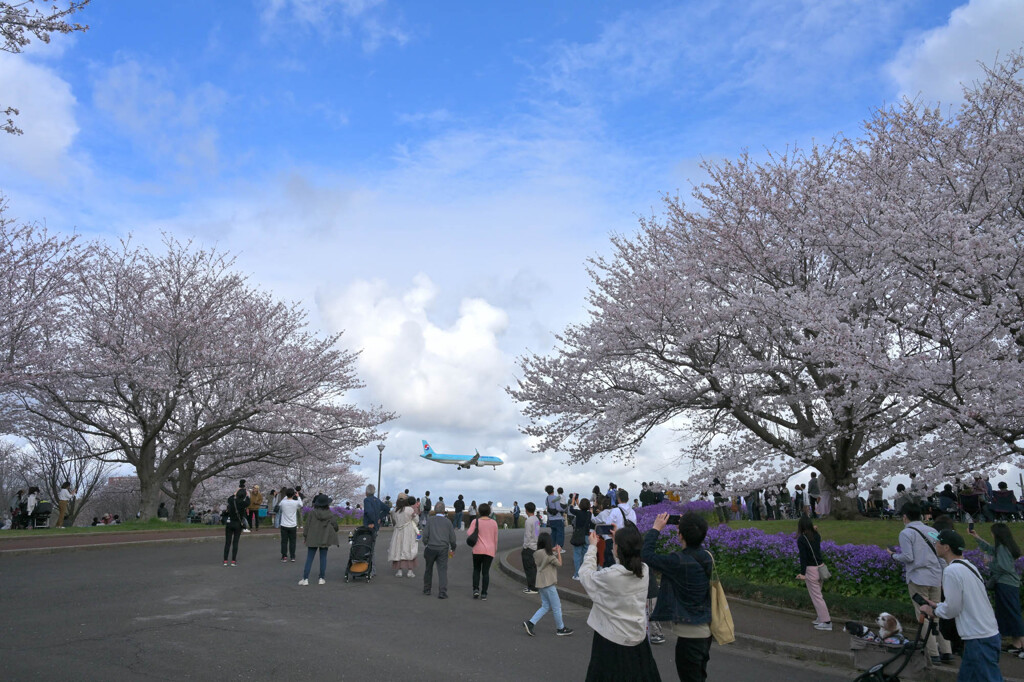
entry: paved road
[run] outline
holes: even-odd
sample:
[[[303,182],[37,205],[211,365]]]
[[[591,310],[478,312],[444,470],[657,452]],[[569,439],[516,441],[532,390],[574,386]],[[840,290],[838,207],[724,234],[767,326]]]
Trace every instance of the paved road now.
[[[381,575],[370,584],[343,583],[347,546],[331,549],[327,585],[297,586],[303,563],[280,564],[274,539],[243,535],[238,568],[221,567],[219,542],[155,545],[0,558],[0,663],[3,679],[68,678],[86,680],[168,679],[225,680],[350,679],[473,680],[584,679],[592,634],[586,624],[587,609],[564,603],[566,623],[577,630],[573,637],[556,637],[550,615],[539,625],[537,638],[527,637],[520,624],[540,603],[495,568],[488,602],[471,600],[471,565],[467,547],[461,545],[450,567],[450,600],[423,596],[421,579],[399,579],[382,564],[390,534],[382,534],[377,550]],[[712,649],[711,679],[803,682],[851,679],[847,673],[717,646]],[[664,679],[675,680],[672,643],[654,649]],[[502,531],[499,545],[509,549],[519,542],[521,531]]]

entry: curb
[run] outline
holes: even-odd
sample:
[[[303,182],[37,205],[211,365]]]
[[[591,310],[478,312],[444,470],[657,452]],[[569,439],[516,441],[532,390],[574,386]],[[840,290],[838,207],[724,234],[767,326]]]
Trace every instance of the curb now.
[[[737,632],[735,644],[740,648],[785,656],[789,658],[826,664],[856,672],[853,651],[845,651],[779,641]],[[951,667],[933,667],[927,669],[919,679],[925,682],[948,682],[957,678],[958,670]],[[770,611],[794,615],[809,616],[810,614],[799,610],[776,606],[730,596],[729,601]],[[592,601],[586,594],[558,586],[557,588],[560,598],[586,607],[592,607]],[[514,567],[506,559],[511,553],[520,550],[512,550],[501,555],[499,567],[504,573],[516,581],[525,584],[525,574]],[[1024,680],[1004,676],[1005,682],[1024,682]]]
[[[121,547],[131,547],[143,545],[162,544],[184,544],[211,541],[223,541],[223,537],[216,535],[205,535],[191,538],[173,538],[90,544],[17,549],[7,550],[0,550],[0,557],[24,555],[36,555],[53,554],[63,552],[107,549]],[[255,537],[271,537],[280,538],[270,534]]]

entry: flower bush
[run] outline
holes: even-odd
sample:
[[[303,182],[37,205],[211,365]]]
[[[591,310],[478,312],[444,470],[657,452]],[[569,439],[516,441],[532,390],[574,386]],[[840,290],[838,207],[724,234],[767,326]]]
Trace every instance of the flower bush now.
[[[333,506],[328,509],[338,518],[339,525],[362,525],[363,509],[349,509],[339,506]],[[306,505],[302,509],[303,516],[308,516],[312,511],[314,507]]]
[[[796,532],[768,534],[756,528],[732,528],[725,523],[709,527],[705,546],[715,557],[717,569],[721,575],[741,577],[752,582],[774,585],[795,585],[800,566]],[[844,544],[823,540],[821,544],[822,558],[833,576],[823,584],[823,591],[848,596],[902,599],[907,596],[903,564],[893,560],[884,548],[874,545]],[[667,502],[637,510],[638,526],[642,533],[650,529],[656,516],[662,512],[682,514],[692,510],[707,516],[713,509],[710,502],[698,501],[685,504]],[[676,528],[668,527],[661,531],[659,551],[667,553],[681,549]],[[963,557],[979,569],[983,578],[988,578],[989,570],[981,550],[966,550]],[[1024,556],[1015,563],[1018,573],[1024,572]]]

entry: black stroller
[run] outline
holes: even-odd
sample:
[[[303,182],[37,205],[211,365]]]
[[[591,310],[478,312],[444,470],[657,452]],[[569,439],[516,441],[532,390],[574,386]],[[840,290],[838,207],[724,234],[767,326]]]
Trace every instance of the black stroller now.
[[[374,530],[364,526],[356,528],[350,537],[350,552],[345,574],[346,583],[351,579],[364,579],[367,583],[372,579],[375,541]]]
[[[919,628],[915,641],[905,643],[899,650],[886,660],[873,666],[855,678],[853,682],[899,682],[899,676],[910,663],[915,654],[920,656],[925,647],[930,634],[937,633],[938,623],[933,619],[928,619]]]

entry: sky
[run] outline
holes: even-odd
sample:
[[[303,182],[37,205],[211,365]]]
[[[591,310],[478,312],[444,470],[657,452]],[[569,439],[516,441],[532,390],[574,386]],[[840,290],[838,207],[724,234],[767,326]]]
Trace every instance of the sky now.
[[[908,98],[955,107],[962,83],[978,78],[983,64],[1022,46],[1024,4],[1018,0],[784,0],[636,2],[581,0],[541,3],[362,0],[143,1],[95,0],[76,18],[90,30],[32,45],[21,55],[0,54],[2,105],[19,107],[23,136],[0,135],[0,186],[11,216],[90,239],[132,239],[156,246],[164,233],[229,252],[254,284],[307,307],[311,326],[325,333],[343,332],[342,345],[360,351],[359,374],[366,385],[352,400],[381,405],[402,415],[389,425],[381,472],[383,494],[402,490],[501,503],[541,501],[546,483],[581,493],[613,481],[637,496],[640,481],[681,481],[688,472],[676,460],[683,433],[662,429],[649,438],[633,461],[604,460],[571,466],[564,453],[534,453],[518,428],[525,420],[504,389],[517,380],[517,356],[552,350],[557,332],[586,318],[587,259],[609,253],[609,236],[633,234],[639,217],[660,214],[663,196],[688,193],[704,176],[699,164],[750,152],[755,156],[857,133],[874,109]],[[464,471],[419,459],[423,438],[439,452],[498,454],[504,467]],[[359,472],[376,482],[377,448],[370,446]]]

